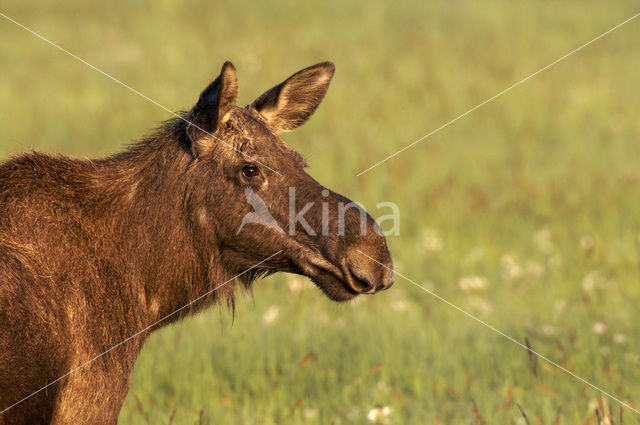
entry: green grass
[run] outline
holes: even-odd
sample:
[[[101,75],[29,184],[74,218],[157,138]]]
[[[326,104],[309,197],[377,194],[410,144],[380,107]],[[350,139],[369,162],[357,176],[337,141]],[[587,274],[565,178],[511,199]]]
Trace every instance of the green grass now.
[[[381,2],[199,2],[141,1],[104,5],[73,1],[64,5],[14,1],[3,2],[2,11],[173,110],[188,108],[225,60],[233,61],[239,72],[242,104],[296,70],[322,60],[334,60],[337,71],[328,95],[312,121],[285,139],[308,158],[311,173],[324,184],[364,204],[375,215],[377,202],[393,201],[401,208],[401,235],[388,239],[398,271],[517,339],[617,397],[640,407],[640,331],[636,325],[640,295],[640,55],[640,20],[632,22],[361,177],[357,173],[638,12],[637,2],[541,2],[473,1],[388,4]],[[539,360],[534,370],[526,351],[400,278],[391,291],[347,305],[330,304],[318,291],[285,275],[256,283],[253,296],[241,296],[234,323],[228,310],[216,308],[158,332],[149,339],[137,364],[120,424],[366,424],[369,411],[379,405],[392,408],[385,423],[414,424],[525,423],[517,404],[525,411],[531,423],[558,424],[578,424],[593,418],[596,407],[612,409],[619,424],[619,407],[571,376]],[[0,156],[32,149],[82,156],[102,156],[115,151],[168,117],[167,113],[10,23],[0,19],[0,117]],[[486,288],[463,290],[460,280],[473,275],[485,279]],[[639,416],[626,409],[623,423],[637,423]],[[428,250],[440,239],[442,250]]]

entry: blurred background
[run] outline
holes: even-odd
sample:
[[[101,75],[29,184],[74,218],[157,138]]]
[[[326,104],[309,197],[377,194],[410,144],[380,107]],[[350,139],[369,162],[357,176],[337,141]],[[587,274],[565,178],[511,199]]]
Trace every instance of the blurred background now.
[[[325,185],[361,203],[375,215],[377,202],[394,201],[401,210],[400,235],[388,238],[397,270],[580,376],[634,406],[640,406],[640,330],[637,325],[640,269],[640,19],[633,21],[362,176],[356,174],[640,11],[637,2],[554,1],[316,2],[153,1],[99,2],[74,0],[61,3],[4,0],[1,11],[172,110],[189,109],[226,60],[232,60],[239,73],[241,106],[299,69],[323,60],[333,60],[337,70],[327,97],[308,124],[283,138],[307,158],[310,173]],[[120,417],[120,424],[530,424],[597,423],[596,412],[613,415],[616,423],[637,423],[639,416],[554,367],[530,357],[527,351],[400,278],[391,290],[344,305],[332,304],[304,278],[279,274],[256,283],[252,294],[240,294],[234,320],[226,308],[214,307],[200,315],[157,332],[147,342],[132,377],[130,392]],[[99,157],[115,153],[168,118],[169,114],[6,20],[0,18],[0,158],[32,149],[75,156]]]

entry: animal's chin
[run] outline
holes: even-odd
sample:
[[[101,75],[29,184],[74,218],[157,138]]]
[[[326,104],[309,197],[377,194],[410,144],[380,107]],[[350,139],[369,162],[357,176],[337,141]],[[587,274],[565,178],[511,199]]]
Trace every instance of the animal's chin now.
[[[344,280],[348,275],[348,271],[346,272],[338,265],[333,264],[331,261],[318,254],[309,251],[305,256],[302,257],[302,261],[291,260],[289,271],[298,274],[309,277],[314,283],[329,299],[339,302],[349,301],[360,294]]]
[[[352,299],[359,295],[359,294],[351,289],[347,285],[330,273],[321,273],[310,277],[314,283],[318,286],[327,297],[332,300],[338,302],[344,302]]]

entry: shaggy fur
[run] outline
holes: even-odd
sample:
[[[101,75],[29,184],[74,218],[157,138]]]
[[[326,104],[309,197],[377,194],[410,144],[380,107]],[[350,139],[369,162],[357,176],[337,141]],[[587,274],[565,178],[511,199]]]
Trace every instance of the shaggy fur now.
[[[324,96],[333,72],[333,65],[325,62],[297,73],[256,100],[250,108],[235,107],[238,90],[235,69],[227,62],[216,80],[204,91],[195,107],[182,115],[188,119],[171,119],[156,132],[124,152],[101,160],[73,159],[36,153],[25,154],[0,164],[0,412],[0,425],[33,424],[115,424],[129,385],[129,376],[146,337],[152,329],[130,337],[211,290],[210,295],[162,321],[159,326],[186,316],[218,300],[233,304],[235,282],[213,289],[275,253],[282,252],[240,277],[245,286],[260,275],[283,271],[308,275],[331,299],[344,300],[390,286],[393,275],[375,263],[352,255],[357,248],[391,266],[391,260],[383,237],[373,231],[376,223],[366,215],[367,236],[359,235],[359,213],[354,210],[346,214],[346,234],[324,236],[303,231],[281,233],[253,223],[238,231],[243,216],[252,211],[244,196],[247,186],[262,198],[278,223],[286,230],[289,217],[289,188],[295,188],[297,211],[307,202],[317,202],[305,216],[315,230],[321,225],[321,201],[336,206],[349,200],[336,194],[320,195],[324,188],[304,172],[304,160],[275,134],[301,125],[312,114]],[[259,174],[247,178],[245,167],[256,167]],[[86,367],[74,369],[93,359]]]

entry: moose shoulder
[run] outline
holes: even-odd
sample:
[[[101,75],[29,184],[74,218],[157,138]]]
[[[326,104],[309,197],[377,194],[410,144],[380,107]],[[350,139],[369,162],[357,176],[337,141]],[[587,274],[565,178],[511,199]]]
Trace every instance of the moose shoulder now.
[[[299,71],[243,108],[235,106],[238,90],[235,68],[226,62],[219,76],[204,90],[195,106],[128,150],[105,159],[93,160],[54,157],[38,153],[25,154],[0,164],[0,424],[115,424],[129,386],[129,376],[146,336],[156,328],[218,301],[233,303],[236,280],[247,286],[259,276],[281,271],[307,275],[331,299],[341,301],[389,287],[393,282],[392,262],[383,237],[371,217],[359,208],[343,208],[352,201],[324,188],[304,171],[304,159],[276,135],[302,125],[322,101],[334,72],[333,64],[326,62]],[[251,214],[264,217],[258,210],[266,210],[270,220],[243,220]]]

